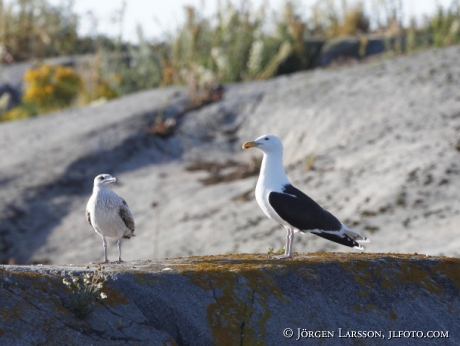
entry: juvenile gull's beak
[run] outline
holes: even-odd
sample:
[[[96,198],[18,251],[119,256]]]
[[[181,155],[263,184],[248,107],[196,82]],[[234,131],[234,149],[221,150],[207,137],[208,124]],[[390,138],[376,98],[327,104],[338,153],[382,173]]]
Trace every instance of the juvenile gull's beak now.
[[[113,177],[112,178],[105,180],[111,183],[115,183],[119,180],[117,178]]]
[[[258,147],[259,145],[260,144],[254,141],[248,141],[250,142],[245,142],[242,146],[243,149],[248,149],[254,147]]]

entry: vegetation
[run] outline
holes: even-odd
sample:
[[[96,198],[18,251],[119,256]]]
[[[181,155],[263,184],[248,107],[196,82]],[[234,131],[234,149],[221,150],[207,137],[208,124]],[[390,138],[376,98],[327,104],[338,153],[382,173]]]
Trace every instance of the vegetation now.
[[[373,0],[371,10],[366,10],[362,2],[330,0],[319,1],[310,8],[310,14],[307,18],[298,3],[286,1],[283,11],[278,14],[268,13],[267,5],[254,9],[248,3],[220,2],[215,14],[208,17],[194,7],[185,6],[186,20],[175,32],[169,34],[163,41],[149,41],[144,36],[142,28],[138,28],[139,44],[122,43],[121,37],[111,39],[96,34],[91,37],[78,37],[78,17],[73,11],[71,0],[67,0],[56,6],[49,4],[47,0],[10,0],[7,6],[0,0],[0,58],[3,63],[66,55],[93,53],[92,62],[84,68],[77,66],[75,71],[40,64],[26,74],[25,89],[21,106],[2,115],[3,120],[22,118],[66,107],[76,102],[81,105],[100,99],[111,99],[127,93],[149,88],[179,84],[188,85],[194,103],[200,103],[216,84],[271,78],[276,75],[311,68],[313,56],[320,46],[314,46],[313,40],[327,40],[342,36],[359,36],[361,41],[360,54],[364,52],[368,41],[367,34],[378,34],[392,39],[397,43],[387,46],[398,53],[434,45],[442,46],[460,43],[460,10],[458,1],[452,0],[452,6],[439,9],[420,24],[413,19],[408,27],[403,26],[402,0]],[[123,6],[118,17],[121,25],[125,8]],[[66,80],[59,80],[60,73],[66,74]]]
[[[25,74],[24,79],[26,86],[23,96],[23,104],[20,106],[9,111],[4,114],[4,120],[23,118],[64,108],[69,106],[76,97],[81,89],[82,85],[80,78],[71,67],[43,64],[29,70]]]
[[[444,46],[460,43],[460,5],[458,1],[453,1],[450,7],[446,9],[438,7],[437,11],[433,17],[426,19],[425,25],[421,30],[421,32],[432,37],[433,43],[436,46]]]
[[[96,302],[102,299],[106,299],[107,295],[102,291],[104,283],[109,280],[109,275],[104,274],[103,271],[104,267],[100,265],[92,272],[83,273],[79,276],[70,275],[70,278],[64,277],[63,280],[63,284],[71,291],[70,299],[68,306],[69,310],[73,312],[78,318],[83,319],[90,315],[93,311]],[[85,268],[89,270],[89,267]]]
[[[275,251],[273,247],[269,247],[267,253],[270,254],[281,254],[285,253],[285,247],[281,248],[280,249]]]
[[[78,37],[77,31],[78,25],[78,17],[73,11],[72,7],[73,1],[69,0],[62,1],[60,5],[52,5],[46,0],[21,0],[9,1],[5,4],[0,0],[0,54],[3,61],[8,63],[40,58],[87,53],[93,51],[94,44],[91,39]]]

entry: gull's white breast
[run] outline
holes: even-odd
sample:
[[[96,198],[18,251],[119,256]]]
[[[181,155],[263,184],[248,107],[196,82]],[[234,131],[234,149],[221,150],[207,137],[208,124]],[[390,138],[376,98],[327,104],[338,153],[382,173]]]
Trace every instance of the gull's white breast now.
[[[92,195],[88,203],[88,208],[91,218],[91,222],[97,233],[110,237],[120,237],[124,234],[126,227],[119,214],[120,207],[122,206],[122,199],[112,191],[107,191],[101,190]]]

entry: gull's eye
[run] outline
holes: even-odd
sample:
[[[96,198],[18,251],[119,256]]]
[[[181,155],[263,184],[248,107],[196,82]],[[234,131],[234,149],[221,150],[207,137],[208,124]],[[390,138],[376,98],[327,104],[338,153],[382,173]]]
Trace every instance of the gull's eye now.
[[[264,140],[269,140],[269,138],[267,137],[265,137]]]
[[[105,179],[103,178],[105,177],[101,176],[97,179],[101,181]]]

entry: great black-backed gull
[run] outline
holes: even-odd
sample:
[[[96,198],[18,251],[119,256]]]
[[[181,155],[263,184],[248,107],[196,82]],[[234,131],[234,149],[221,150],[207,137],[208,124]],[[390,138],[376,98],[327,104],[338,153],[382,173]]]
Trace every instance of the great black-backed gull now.
[[[100,174],[94,180],[93,193],[87,204],[86,211],[87,220],[97,233],[102,237],[104,252],[104,263],[108,263],[107,252],[107,244],[106,237],[113,237],[118,238],[118,261],[115,263],[121,263],[121,242],[123,237],[129,239],[134,236],[135,225],[133,216],[125,200],[111,190],[112,184],[118,181],[117,179],[108,174]]]
[[[358,243],[370,241],[357,232],[346,227],[334,216],[305,194],[293,186],[287,178],[282,162],[283,152],[283,146],[281,140],[273,135],[265,135],[254,140],[243,144],[243,150],[255,147],[263,151],[263,158],[255,193],[256,200],[263,211],[269,218],[284,226],[287,232],[285,251],[284,255],[274,257],[279,259],[292,257],[292,247],[294,235],[294,231],[309,232],[326,239],[346,246],[362,250],[365,249]]]

